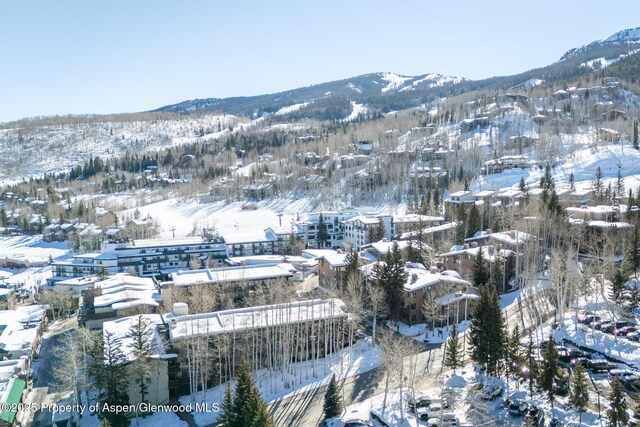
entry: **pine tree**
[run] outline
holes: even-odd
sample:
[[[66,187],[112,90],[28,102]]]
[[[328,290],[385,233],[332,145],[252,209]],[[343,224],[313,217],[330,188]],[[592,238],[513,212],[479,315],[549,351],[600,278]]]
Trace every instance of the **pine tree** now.
[[[101,404],[116,405],[126,405],[130,401],[127,393],[128,383],[128,375],[126,363],[127,359],[122,349],[121,342],[112,333],[107,331],[103,335],[102,339],[97,339],[92,350],[92,364],[90,368],[91,374],[94,379],[94,383],[98,391],[98,400]],[[107,412],[102,415],[114,426],[125,425],[127,418],[123,413]]]
[[[247,361],[243,358],[241,359],[237,369],[238,375],[237,382],[233,399],[233,409],[228,426],[231,427],[264,427],[273,425],[273,420],[266,410],[266,406],[260,395],[251,375]]]
[[[382,218],[380,218],[378,223],[374,230],[375,230],[374,235],[374,241],[378,241],[382,240],[385,236],[385,227],[384,222]]]
[[[640,226],[636,223],[630,232],[625,241],[624,255],[623,262],[624,271],[627,276],[632,274],[637,278],[637,272],[640,267]]]
[[[638,140],[638,120],[634,120],[633,123],[633,146],[636,150],[640,149],[639,143]]]
[[[529,394],[533,396],[534,388],[534,384],[538,377],[538,363],[535,357],[533,347],[533,340],[530,334],[527,348],[526,359],[526,363],[529,370],[528,374]]]
[[[479,247],[477,254],[474,260],[473,269],[474,284],[477,286],[483,285],[488,283],[488,279],[486,269],[484,263],[484,258],[483,251],[482,247]]]
[[[569,178],[569,182],[570,188],[572,191],[575,190],[575,179],[574,174],[575,173],[571,172]]]
[[[328,241],[327,226],[325,222],[322,214],[320,214],[318,223],[317,228],[317,234],[316,239],[319,248],[325,248]]]
[[[153,333],[148,320],[143,315],[139,315],[129,327],[128,336],[132,341],[130,348],[134,358],[132,366],[133,373],[141,397],[140,402],[146,402],[151,372],[151,358]]]
[[[520,347],[520,332],[517,324],[508,338],[507,344],[505,352],[505,357],[507,364],[507,368],[510,373],[515,376],[519,371],[522,361],[522,357]]]
[[[598,166],[593,180],[592,181],[592,187],[594,190],[594,198],[596,204],[601,204],[604,200],[604,189],[603,174],[602,170],[600,166]]]
[[[624,276],[619,268],[617,268],[614,273],[610,279],[612,284],[611,289],[611,299],[618,304],[621,303],[624,295],[625,285],[626,280]]]
[[[331,418],[339,415],[342,411],[342,403],[340,395],[340,391],[334,373],[331,378],[330,382],[327,388],[324,399],[323,411],[325,419]]]
[[[491,284],[497,289],[504,291],[505,284],[504,281],[504,277],[503,262],[501,257],[496,256],[493,265],[493,271],[491,275]]]
[[[501,310],[497,291],[492,286],[482,285],[479,288],[479,300],[474,309],[472,322],[470,332],[471,354],[472,359],[477,363],[485,365],[489,375],[493,375],[497,373],[499,361],[503,359],[506,345],[506,337],[505,320]]]
[[[541,386],[547,393],[547,395],[553,407],[554,401],[554,382],[557,372],[558,367],[557,363],[558,359],[558,353],[555,347],[555,343],[552,338],[549,338],[547,347],[543,354],[541,378]]]
[[[346,284],[348,280],[359,272],[359,259],[358,252],[354,251],[351,251],[347,254],[346,259],[347,263],[346,263],[344,271],[344,284]]]
[[[445,349],[444,362],[444,366],[453,369],[455,374],[456,369],[462,366],[462,348],[461,350],[458,334],[457,326],[458,325],[454,324],[450,332],[449,337],[446,343]]]
[[[466,237],[472,237],[476,232],[481,230],[482,224],[481,216],[477,206],[474,202],[470,208],[466,231]]]
[[[394,242],[392,249],[385,257],[385,263],[380,268],[382,275],[377,278],[378,283],[385,291],[387,298],[389,312],[393,320],[398,320],[402,317],[404,305],[404,287],[407,277],[407,273],[405,270],[405,265],[397,243],[398,242]]]
[[[230,382],[228,382],[225,388],[225,392],[224,399],[222,405],[222,411],[218,417],[218,422],[220,426],[225,427],[233,427],[233,399]]]
[[[627,403],[622,391],[622,385],[618,376],[615,376],[611,384],[611,393],[609,397],[610,405],[609,409],[607,411],[607,417],[608,415],[610,425],[614,427],[625,426],[629,420],[629,415],[627,411]]]
[[[579,362],[572,371],[572,386],[569,398],[569,403],[578,411],[580,424],[581,424],[582,413],[588,408],[589,402],[589,396],[587,384],[587,377],[584,368]]]
[[[620,162],[618,162],[617,167],[618,169],[616,182],[615,193],[616,197],[622,198],[623,197],[625,192],[624,177],[622,176],[621,169],[622,166]]]

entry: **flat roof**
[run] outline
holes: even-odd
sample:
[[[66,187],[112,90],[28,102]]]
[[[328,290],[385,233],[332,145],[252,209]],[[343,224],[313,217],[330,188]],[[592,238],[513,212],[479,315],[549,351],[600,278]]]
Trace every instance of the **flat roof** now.
[[[205,335],[214,335],[232,332],[239,332],[252,329],[270,327],[286,324],[301,323],[318,320],[343,317],[347,317],[348,313],[344,309],[344,303],[338,299],[314,299],[282,304],[260,306],[191,315],[177,316],[166,316],[171,326],[171,337],[176,340],[190,336]]]
[[[234,267],[222,269],[181,270],[171,274],[173,283],[177,286],[187,286],[200,283],[219,283],[245,281],[285,278],[293,276],[290,270],[290,264],[279,264],[274,266],[250,266]]]

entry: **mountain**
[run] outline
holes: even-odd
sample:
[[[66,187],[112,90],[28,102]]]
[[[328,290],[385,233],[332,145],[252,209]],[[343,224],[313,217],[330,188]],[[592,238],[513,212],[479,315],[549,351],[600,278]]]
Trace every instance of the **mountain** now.
[[[464,81],[464,78],[450,76],[434,73],[417,76],[406,76],[388,72],[368,74],[272,94],[247,97],[236,97],[221,99],[216,98],[191,100],[159,108],[155,111],[184,113],[207,110],[223,111],[230,114],[243,115],[255,118],[280,112],[289,107],[300,106],[289,111],[285,110],[285,114],[293,113],[297,116],[315,117],[321,119],[330,119],[343,118],[345,115],[333,117],[329,112],[324,118],[320,111],[325,112],[331,103],[351,108],[351,101],[361,104],[369,104],[373,107],[392,104],[391,99],[413,99],[420,96],[423,92],[436,88],[444,89],[452,87]],[[406,106],[400,101],[399,109]],[[376,102],[379,97],[384,102]],[[405,95],[411,92],[415,95]]]
[[[502,90],[534,84],[553,84],[573,79],[599,71],[621,60],[635,55],[640,49],[640,27],[621,31],[603,40],[599,40],[567,51],[559,60],[549,65],[508,76],[499,76],[481,80],[471,80],[434,73],[417,76],[406,76],[389,72],[373,73],[272,94],[243,97],[196,99],[162,107],[154,111],[165,112],[186,113],[209,111],[257,118],[276,114],[290,119],[309,118],[324,120],[338,120],[353,116],[356,111],[386,112],[415,107],[439,98],[477,90]]]

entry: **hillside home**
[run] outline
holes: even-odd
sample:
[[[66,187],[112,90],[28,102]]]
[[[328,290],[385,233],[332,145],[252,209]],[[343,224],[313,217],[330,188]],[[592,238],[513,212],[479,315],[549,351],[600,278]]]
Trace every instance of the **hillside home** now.
[[[162,298],[153,279],[149,278],[137,277],[124,274],[119,274],[104,280],[95,282],[92,288],[83,292],[81,305],[78,317],[79,324],[91,329],[100,329],[105,321],[142,313],[157,313],[161,303]]]

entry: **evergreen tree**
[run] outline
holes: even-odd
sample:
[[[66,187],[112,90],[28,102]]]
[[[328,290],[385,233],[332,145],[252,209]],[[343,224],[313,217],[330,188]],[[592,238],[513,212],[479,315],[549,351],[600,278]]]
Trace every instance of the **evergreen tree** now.
[[[346,259],[347,262],[345,266],[344,273],[344,284],[346,284],[351,277],[357,275],[359,272],[359,256],[357,251],[352,250],[347,254]]]
[[[569,403],[579,412],[579,421],[581,425],[582,413],[588,408],[589,402],[589,396],[587,384],[587,378],[586,373],[582,365],[579,362],[572,371],[572,386],[569,398]]]
[[[230,427],[263,427],[273,425],[272,417],[267,413],[265,404],[260,395],[258,390],[255,385],[246,361],[243,357],[240,362],[237,370],[238,374],[237,382],[233,399],[233,410],[230,414],[228,425]]]
[[[552,338],[549,338],[547,347],[543,354],[541,378],[541,386],[547,393],[547,395],[553,407],[554,401],[554,382],[558,367],[557,363],[558,359],[558,353],[555,347],[555,343]]]
[[[8,223],[8,217],[4,207],[0,207],[0,226],[6,226]]]
[[[596,204],[601,204],[604,200],[604,187],[603,174],[602,170],[600,166],[598,166],[594,177],[592,181],[592,187],[594,191],[594,200]]]
[[[503,259],[497,255],[493,264],[493,271],[491,275],[491,284],[497,289],[504,291],[505,284],[504,280]]]
[[[520,347],[520,336],[519,327],[517,324],[508,338],[505,353],[505,357],[507,364],[507,368],[510,374],[514,376],[518,374],[520,368],[522,363],[522,357]]]
[[[225,392],[224,399],[222,405],[222,411],[218,417],[217,421],[221,427],[231,427],[233,424],[233,399],[230,382],[228,382],[225,388]]]
[[[620,162],[618,162],[617,167],[618,168],[617,175],[616,183],[615,192],[616,197],[622,198],[624,196],[625,190],[624,179],[621,172],[621,167],[622,167]]]
[[[624,276],[619,268],[616,268],[615,272],[610,279],[612,284],[611,289],[611,299],[618,304],[621,303],[624,295],[625,285],[626,281]]]
[[[318,243],[318,247],[321,248],[325,248],[328,241],[327,226],[325,222],[322,214],[320,214],[318,223],[317,228],[317,234],[316,239]]]
[[[632,209],[635,205],[635,200],[632,189],[629,189],[627,204],[626,210],[625,213],[625,219],[628,221],[632,219],[633,213]]]
[[[627,236],[625,243],[623,263],[624,271],[626,276],[633,274],[637,279],[637,272],[640,267],[640,226],[636,223],[633,228]]]
[[[138,315],[134,322],[130,326],[128,333],[128,337],[133,341],[130,349],[134,357],[134,361],[132,365],[132,369],[142,402],[146,402],[151,372],[151,358],[153,333],[148,320],[142,315]]]
[[[520,180],[519,183],[519,190],[524,193],[527,191],[527,186],[523,176]]]
[[[466,237],[472,237],[476,232],[481,230],[482,225],[482,221],[481,219],[479,210],[475,202],[470,208],[466,231]]]
[[[324,419],[332,418],[341,414],[342,410],[342,404],[339,387],[335,378],[335,374],[333,374],[330,381],[325,394],[323,407]]]
[[[572,191],[575,190],[575,179],[573,171],[570,174],[569,178],[569,182],[570,188]]]
[[[487,373],[494,376],[498,370],[499,361],[503,359],[505,350],[506,340],[505,320],[501,310],[497,291],[492,286],[481,285],[479,288],[479,300],[474,309],[472,322],[470,330],[471,356],[475,362],[486,366]]]
[[[444,365],[445,366],[454,370],[454,375],[456,370],[456,369],[462,366],[462,351],[459,340],[457,326],[455,323],[451,329],[450,334],[445,346]]]
[[[373,241],[378,241],[382,240],[385,236],[385,227],[384,222],[382,218],[380,218],[378,223],[374,230],[375,230],[375,240]]]
[[[638,288],[637,283],[632,289],[630,295],[629,301],[632,308],[636,308],[640,307],[640,292]]]
[[[404,287],[407,277],[407,273],[405,270],[405,265],[397,243],[398,242],[394,242],[392,249],[385,257],[384,263],[376,265],[373,272],[373,279],[377,286],[385,290],[386,298],[390,315],[393,320],[399,320],[402,316],[404,304]]]
[[[614,427],[625,426],[629,420],[629,415],[627,411],[627,402],[623,395],[621,382],[618,376],[615,376],[611,384],[611,393],[609,397],[610,405],[609,409],[607,411],[607,417],[608,415],[610,425]]]
[[[538,363],[535,357],[533,346],[533,340],[530,334],[527,348],[526,359],[526,363],[529,370],[528,375],[529,394],[533,396],[534,388],[534,384],[538,377]]]
[[[634,120],[633,123],[633,146],[636,150],[640,149],[639,143],[638,140],[638,120]]]
[[[128,375],[126,363],[127,359],[122,349],[121,342],[112,333],[107,331],[103,335],[102,339],[97,339],[92,350],[92,364],[90,368],[91,374],[94,379],[94,383],[98,392],[98,400],[101,404],[116,405],[126,405],[130,401],[127,393],[128,383]],[[111,412],[106,412],[102,414],[113,426],[126,425],[127,419],[125,415],[121,413]]]
[[[473,269],[474,284],[477,286],[484,285],[488,283],[488,279],[486,269],[484,263],[484,257],[482,247],[479,247],[477,254],[474,260]]]

